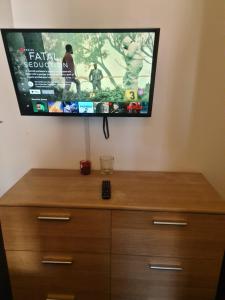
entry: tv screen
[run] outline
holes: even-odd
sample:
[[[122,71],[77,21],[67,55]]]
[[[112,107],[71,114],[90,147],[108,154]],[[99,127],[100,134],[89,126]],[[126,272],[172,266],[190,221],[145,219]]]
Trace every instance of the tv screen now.
[[[87,116],[126,116],[133,117],[139,116],[146,117],[151,115],[156,66],[159,35],[160,29],[51,29],[2,29],[2,35],[14,85],[20,110],[22,115]]]

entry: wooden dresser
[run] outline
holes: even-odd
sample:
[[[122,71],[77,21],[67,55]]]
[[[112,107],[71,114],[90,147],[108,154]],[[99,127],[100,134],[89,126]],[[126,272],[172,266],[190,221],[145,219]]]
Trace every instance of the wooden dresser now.
[[[215,300],[216,293],[225,247],[225,203],[200,173],[149,172],[116,172],[107,178],[96,172],[89,176],[83,176],[73,170],[54,170],[32,169],[0,199],[0,217],[14,300],[146,300]],[[112,199],[108,200],[101,200],[101,183],[103,179],[110,179],[112,187]]]

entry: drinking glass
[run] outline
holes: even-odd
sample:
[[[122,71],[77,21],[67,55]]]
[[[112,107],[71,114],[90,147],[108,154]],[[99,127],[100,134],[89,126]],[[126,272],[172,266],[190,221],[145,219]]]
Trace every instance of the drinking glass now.
[[[114,157],[109,155],[103,155],[105,156],[100,156],[100,166],[101,174],[106,174],[104,175],[112,174],[113,172]]]

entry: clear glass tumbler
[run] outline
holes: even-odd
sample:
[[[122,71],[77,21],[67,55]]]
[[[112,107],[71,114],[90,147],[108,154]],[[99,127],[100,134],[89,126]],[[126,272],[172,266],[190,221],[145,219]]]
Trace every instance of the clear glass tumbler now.
[[[111,174],[113,173],[114,157],[109,155],[103,155],[105,156],[100,156],[100,168],[101,174],[105,174],[106,175]]]

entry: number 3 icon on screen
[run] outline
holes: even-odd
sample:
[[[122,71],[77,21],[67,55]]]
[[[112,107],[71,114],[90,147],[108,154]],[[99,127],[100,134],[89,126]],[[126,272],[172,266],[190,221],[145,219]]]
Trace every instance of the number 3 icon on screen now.
[[[125,93],[125,100],[128,101],[137,101],[137,90],[133,90],[129,89],[130,90],[126,90]]]

